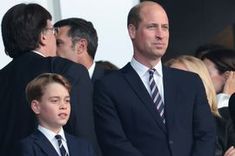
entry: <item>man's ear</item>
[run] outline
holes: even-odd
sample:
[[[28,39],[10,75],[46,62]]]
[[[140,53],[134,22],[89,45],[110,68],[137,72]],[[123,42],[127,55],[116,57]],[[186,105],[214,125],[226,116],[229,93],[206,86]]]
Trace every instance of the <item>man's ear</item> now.
[[[84,52],[87,52],[87,48],[88,44],[86,39],[79,39],[79,41],[77,41],[76,46],[76,50],[78,54],[80,54]]]
[[[43,46],[46,44],[47,37],[44,32],[41,32],[40,37],[39,44]]]
[[[136,28],[133,24],[129,24],[128,26],[128,30],[130,38],[133,39],[135,38],[136,34]]]
[[[31,103],[31,108],[35,114],[38,114],[36,115],[40,114],[40,105],[39,101],[35,100],[34,99]]]

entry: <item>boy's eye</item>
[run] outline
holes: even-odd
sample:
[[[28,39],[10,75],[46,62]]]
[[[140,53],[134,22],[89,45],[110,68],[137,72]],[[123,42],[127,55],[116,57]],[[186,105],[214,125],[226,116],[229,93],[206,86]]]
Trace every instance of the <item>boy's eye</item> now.
[[[58,99],[51,99],[52,104],[53,103],[57,103],[58,101]]]

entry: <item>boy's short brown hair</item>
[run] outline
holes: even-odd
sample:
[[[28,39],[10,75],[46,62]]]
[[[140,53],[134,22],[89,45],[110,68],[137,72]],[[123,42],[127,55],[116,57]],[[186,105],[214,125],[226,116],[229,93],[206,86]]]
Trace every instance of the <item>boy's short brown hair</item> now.
[[[45,89],[46,86],[51,83],[58,83],[62,85],[68,90],[69,94],[71,93],[71,85],[69,81],[61,75],[54,73],[45,73],[38,75],[38,76],[28,83],[25,90],[26,94],[27,101],[30,103],[34,100],[36,100],[40,101],[42,96],[43,96]]]

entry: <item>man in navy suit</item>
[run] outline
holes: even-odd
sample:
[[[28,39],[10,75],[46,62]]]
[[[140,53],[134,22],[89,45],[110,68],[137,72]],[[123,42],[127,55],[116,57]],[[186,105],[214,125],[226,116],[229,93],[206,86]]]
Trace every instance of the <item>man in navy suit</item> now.
[[[70,96],[71,86],[68,80],[62,76],[58,74],[52,73],[43,73],[38,76],[28,83],[26,90],[26,95],[29,105],[35,114],[37,118],[39,123],[38,128],[33,134],[26,138],[20,141],[18,148],[17,155],[24,156],[43,156],[47,155],[54,156],[66,156],[70,155],[75,156],[95,156],[91,145],[87,142],[85,140],[79,139],[74,136],[68,134],[63,130],[63,126],[67,123],[71,111],[70,100]]]
[[[167,14],[159,4],[149,1],[144,1],[131,9],[128,16],[128,27],[129,35],[132,41],[134,52],[131,62],[121,69],[110,74],[97,81],[95,85],[94,92],[95,125],[98,141],[100,145],[104,156],[213,156],[215,147],[215,125],[210,110],[203,85],[200,78],[195,74],[162,66],[161,59],[165,52],[168,46],[169,34],[169,26]]]
[[[55,22],[54,27],[58,28],[58,34],[56,35],[57,47],[57,54],[62,57],[78,63],[82,64],[88,69],[89,75],[93,83],[98,79],[109,73],[113,70],[116,70],[113,68],[109,68],[109,69],[102,65],[102,61],[98,63],[94,61],[97,48],[98,44],[98,36],[96,30],[91,22],[81,18],[68,18]]]
[[[86,68],[82,65],[74,63],[66,59],[55,57],[56,53],[56,42],[54,34],[55,30],[51,22],[51,15],[46,9],[37,4],[18,4],[7,11],[3,18],[1,27],[2,29],[2,35],[6,54],[14,59],[0,71],[0,121],[1,125],[0,132],[0,138],[1,142],[0,147],[0,155],[7,155],[13,145],[16,141],[25,137],[32,133],[37,126],[37,123],[32,112],[27,104],[24,91],[26,84],[36,76],[45,72],[58,73],[66,77],[72,85],[71,98],[71,103],[72,109],[71,116],[65,127],[66,131],[72,134],[83,138],[87,138],[90,142],[96,144],[96,140],[93,121],[92,94],[92,85]]]

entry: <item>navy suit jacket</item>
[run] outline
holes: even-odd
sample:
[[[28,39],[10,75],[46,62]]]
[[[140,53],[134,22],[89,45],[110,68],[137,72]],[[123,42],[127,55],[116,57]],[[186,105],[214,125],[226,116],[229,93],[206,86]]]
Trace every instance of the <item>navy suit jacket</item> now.
[[[30,104],[26,103],[25,90],[26,84],[41,73],[50,72],[61,74],[67,78],[72,85],[71,96],[71,113],[70,118],[64,129],[68,132],[76,136],[88,139],[91,142],[95,144],[96,140],[94,127],[93,112],[93,104],[92,99],[93,89],[91,81],[89,77],[87,69],[82,65],[74,63],[71,61],[58,57],[44,57],[32,52],[28,52],[14,59],[0,71],[0,121],[1,125],[0,132],[0,155],[5,155],[10,150],[12,145],[17,141],[30,135],[36,129],[38,124],[31,109]]]
[[[19,156],[58,156],[58,154],[51,143],[50,142],[50,141],[38,130],[26,138],[20,141],[20,143],[19,143],[15,154]],[[94,153],[92,146],[87,142],[85,140],[79,139],[73,136],[66,133],[65,132],[66,141],[67,139],[67,144],[69,151],[70,156],[95,156]]]
[[[197,75],[192,73],[169,68],[163,66],[163,77],[165,112],[166,123],[164,124],[159,114],[155,109],[153,102],[148,92],[140,78],[129,63],[125,67],[118,71],[112,73],[95,83],[94,98],[95,120],[96,133],[104,156],[192,156],[213,156],[215,148],[215,124],[207,100],[203,85],[200,79]]]
[[[93,84],[95,83],[95,81],[100,79],[104,76],[108,74],[112,71],[114,70],[109,69],[105,69],[104,67],[97,63],[96,63],[95,67],[94,72],[91,79]]]

